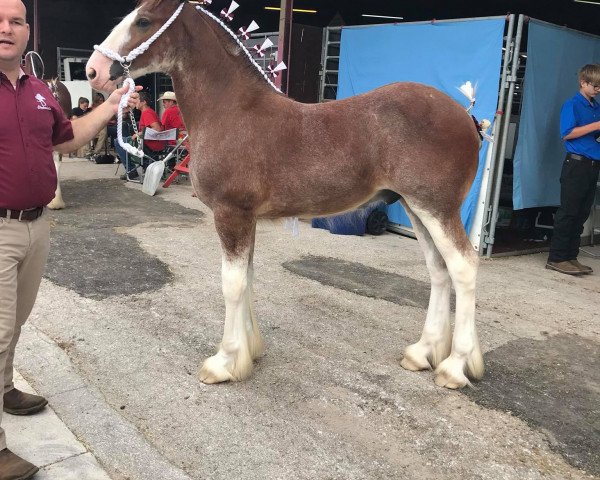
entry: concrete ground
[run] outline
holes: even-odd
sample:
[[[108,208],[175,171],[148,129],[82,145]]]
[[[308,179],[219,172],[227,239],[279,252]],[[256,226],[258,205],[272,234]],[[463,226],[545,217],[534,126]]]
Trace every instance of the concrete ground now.
[[[114,177],[115,166],[68,160],[63,166],[65,210],[52,213],[52,250],[45,279],[18,352],[17,368],[36,390],[48,397],[51,407],[114,480],[183,479],[581,479],[600,475],[600,259],[584,259],[597,273],[582,277],[570,277],[544,269],[545,254],[482,260],[478,281],[476,317],[487,369],[485,378],[472,389],[452,391],[434,386],[432,372],[411,373],[400,368],[401,351],[420,336],[429,292],[428,276],[417,241],[389,233],[379,237],[339,237],[301,222],[297,239],[277,221],[258,226],[255,262],[255,306],[268,350],[248,381],[210,386],[200,384],[195,373],[202,360],[214,353],[222,333],[224,313],[220,279],[220,249],[210,212],[194,197],[187,181],[161,190],[154,198],[141,193],[139,185],[123,183]],[[9,443],[18,441],[19,432],[10,432]],[[44,439],[31,437],[29,441],[40,445]]]
[[[2,425],[10,441],[10,449],[40,468],[40,472],[35,476],[35,480],[110,480],[110,476],[103,469],[88,448],[80,442],[54,412],[51,407],[47,407],[41,412],[32,417],[16,416],[7,414],[3,415]],[[36,393],[17,371],[15,378],[15,385],[18,389],[31,393]]]

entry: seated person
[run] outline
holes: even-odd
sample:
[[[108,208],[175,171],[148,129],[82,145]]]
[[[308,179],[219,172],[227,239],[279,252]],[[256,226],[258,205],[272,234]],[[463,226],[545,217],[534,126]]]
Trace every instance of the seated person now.
[[[83,116],[90,112],[89,105],[90,104],[89,99],[84,97],[80,97],[78,101],[78,107],[73,108],[71,112],[70,119],[72,120]]]
[[[89,107],[90,101],[85,97],[80,97],[78,101],[78,107],[73,108],[70,114],[69,118],[72,120],[82,117],[91,111]],[[74,155],[77,157],[84,157],[89,154],[90,150],[90,145],[88,144],[81,147],[70,155]]]
[[[103,127],[98,134],[96,138],[96,142],[90,157],[102,154],[107,150],[107,127]],[[100,93],[96,93],[94,96],[94,100],[90,109],[92,110],[105,101],[104,96]]]
[[[150,96],[147,92],[141,91],[139,97],[137,108],[141,113],[138,130],[139,134],[142,135],[144,128],[149,127],[157,131],[162,131],[163,129],[156,112],[149,106]],[[122,176],[122,179],[135,178],[139,175],[136,169],[137,163],[127,160],[127,156],[125,151],[117,142],[115,149],[120,160],[126,169],[126,174]],[[148,140],[143,142],[143,151],[150,156],[164,149],[165,142],[161,141],[156,141]],[[125,141],[137,146],[137,135],[124,138]],[[141,162],[144,170],[149,163],[145,160]]]
[[[181,132],[185,132],[186,128],[183,122],[179,108],[177,104],[177,101],[175,93],[171,91],[166,91],[158,100],[163,102],[164,109],[161,120],[164,130],[169,130],[175,128]],[[170,145],[175,145],[176,143],[173,139],[167,143]]]

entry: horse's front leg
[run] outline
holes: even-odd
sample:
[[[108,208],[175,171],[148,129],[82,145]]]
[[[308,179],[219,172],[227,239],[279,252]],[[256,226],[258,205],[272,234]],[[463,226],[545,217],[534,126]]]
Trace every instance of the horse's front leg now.
[[[56,171],[57,179],[57,186],[54,199],[48,204],[48,208],[55,210],[63,209],[66,206],[62,197],[60,182],[60,170],[62,159],[62,154],[55,152],[53,154]]]
[[[251,278],[252,270],[250,266],[253,249],[256,219],[250,215],[229,211],[215,211],[215,226],[220,237],[223,251],[222,266],[222,281],[226,310],[226,314],[223,338],[217,353],[205,361],[199,372],[199,379],[205,383],[214,383],[243,380],[249,376],[252,370],[252,359],[262,351],[262,341],[252,314],[251,301]]]

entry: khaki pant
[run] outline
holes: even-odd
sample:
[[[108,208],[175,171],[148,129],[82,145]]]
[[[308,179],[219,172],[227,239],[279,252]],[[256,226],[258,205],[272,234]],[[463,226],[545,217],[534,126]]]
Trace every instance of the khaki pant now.
[[[95,154],[100,154],[104,153],[107,148],[106,144],[107,140],[107,129],[105,126],[98,134],[96,143],[93,152]]]
[[[47,260],[49,248],[49,224],[45,214],[36,220],[29,222],[0,218],[0,376],[3,380],[4,384],[3,394],[14,388],[13,379],[13,363],[15,348],[21,332],[21,328],[27,319],[33,307]],[[5,431],[0,427],[0,450],[6,448]],[[0,423],[2,415],[3,399],[0,395]]]

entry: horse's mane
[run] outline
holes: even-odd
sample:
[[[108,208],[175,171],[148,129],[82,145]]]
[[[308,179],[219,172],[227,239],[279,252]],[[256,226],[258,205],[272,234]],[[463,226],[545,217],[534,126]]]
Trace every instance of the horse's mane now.
[[[242,62],[245,70],[254,78],[258,80],[262,83],[267,82],[261,72],[250,60],[237,43],[225,29],[217,22],[216,22],[211,18],[206,18],[206,21],[209,26],[220,38],[223,48],[231,55],[243,58]],[[173,5],[185,2],[188,0],[137,0],[137,7],[143,6],[152,9],[157,7],[164,3],[171,2]],[[202,12],[198,11],[198,13],[202,15]],[[206,14],[202,16],[208,17]],[[214,29],[212,23],[216,27]]]

